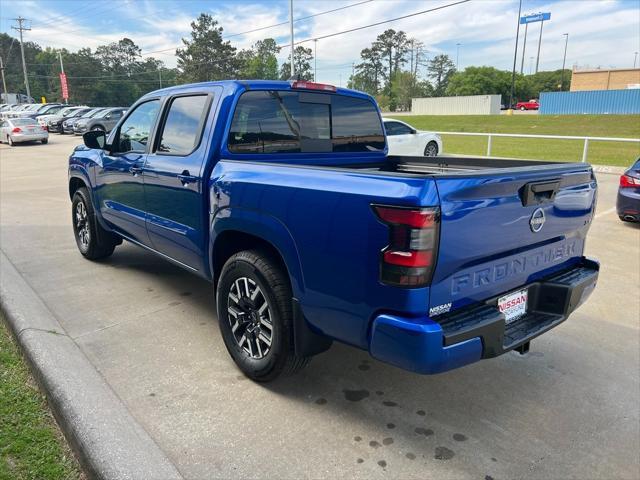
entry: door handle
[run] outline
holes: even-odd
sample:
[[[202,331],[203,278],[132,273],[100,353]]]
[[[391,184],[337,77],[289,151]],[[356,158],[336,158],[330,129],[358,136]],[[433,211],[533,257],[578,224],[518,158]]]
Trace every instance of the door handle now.
[[[190,173],[187,169],[180,174],[176,177],[181,181],[182,185],[186,187],[189,184],[196,181],[197,177],[190,175]]]
[[[129,172],[134,176],[136,176],[141,173],[142,173],[142,167],[132,166],[129,168]]]
[[[553,202],[555,196],[559,189],[561,181],[560,179],[545,180],[547,181],[532,182],[525,184],[520,191],[520,197],[523,206],[535,205],[544,203]]]

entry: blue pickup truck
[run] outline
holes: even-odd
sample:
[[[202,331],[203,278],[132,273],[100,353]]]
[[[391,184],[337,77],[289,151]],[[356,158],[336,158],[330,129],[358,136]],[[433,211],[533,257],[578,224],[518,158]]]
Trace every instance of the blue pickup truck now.
[[[239,368],[254,381],[270,381],[282,373],[298,371],[314,355],[327,350],[335,340],[366,350],[375,358],[404,369],[425,374],[439,373],[513,350],[526,353],[530,340],[564,321],[595,289],[600,264],[583,256],[585,238],[594,214],[597,186],[591,167],[587,164],[477,158],[388,156],[383,124],[375,101],[366,94],[328,85],[299,81],[225,81],[178,86],[151,92],[137,101],[108,136],[103,132],[88,132],[69,158],[69,187],[74,235],[81,254],[91,261],[107,257],[126,239],[213,283],[219,324],[226,347]]]

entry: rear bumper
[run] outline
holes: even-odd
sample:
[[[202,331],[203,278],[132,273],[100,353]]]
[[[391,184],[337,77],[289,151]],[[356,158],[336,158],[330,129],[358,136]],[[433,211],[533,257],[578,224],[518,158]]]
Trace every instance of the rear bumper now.
[[[599,267],[598,262],[584,258],[579,265],[540,281],[521,287],[529,289],[528,314],[506,326],[504,316],[497,308],[497,297],[475,306],[437,317],[438,323],[427,317],[420,319],[413,319],[387,314],[379,315],[374,319],[369,350],[373,357],[404,369],[424,374],[434,374],[457,368],[485,358],[495,357],[518,347],[561,323],[590,296],[597,282]]]
[[[633,221],[640,222],[640,195],[634,191],[636,189],[619,189],[616,206],[618,216],[629,221]]]
[[[14,143],[19,143],[33,141],[40,141],[48,138],[48,133],[43,130],[43,133],[27,134],[10,134],[11,138]]]

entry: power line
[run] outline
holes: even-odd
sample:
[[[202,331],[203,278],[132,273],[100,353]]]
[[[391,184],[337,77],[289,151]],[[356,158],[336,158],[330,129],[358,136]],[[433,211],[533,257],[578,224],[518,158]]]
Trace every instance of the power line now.
[[[343,10],[374,1],[375,0],[366,0],[340,7],[292,20],[295,23],[338,11]],[[237,33],[222,36],[223,39],[227,39],[252,33],[289,24],[289,21],[285,21],[279,23],[253,29]],[[146,52],[140,54],[143,56],[155,53],[159,53],[176,50],[184,45],[178,45],[178,46],[170,48]]]
[[[469,2],[470,0],[459,0],[459,1],[425,10],[382,21],[350,29],[321,36],[312,37],[295,42],[296,45],[316,40],[320,40],[336,36],[361,30],[404,19],[447,8]]]

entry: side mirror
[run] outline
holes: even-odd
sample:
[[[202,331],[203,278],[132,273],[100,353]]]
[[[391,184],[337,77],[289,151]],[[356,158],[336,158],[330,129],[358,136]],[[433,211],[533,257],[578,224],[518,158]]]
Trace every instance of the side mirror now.
[[[87,132],[83,134],[83,138],[85,146],[92,149],[104,149],[106,142],[106,135],[104,131],[98,130],[93,130]]]

